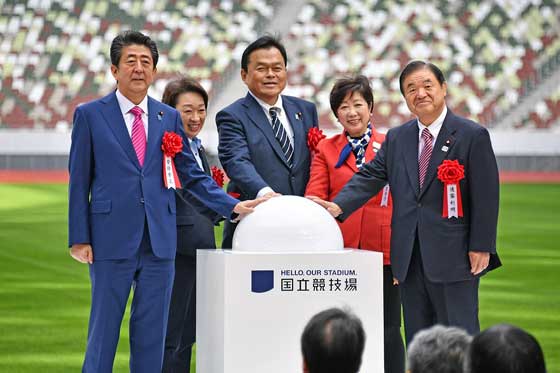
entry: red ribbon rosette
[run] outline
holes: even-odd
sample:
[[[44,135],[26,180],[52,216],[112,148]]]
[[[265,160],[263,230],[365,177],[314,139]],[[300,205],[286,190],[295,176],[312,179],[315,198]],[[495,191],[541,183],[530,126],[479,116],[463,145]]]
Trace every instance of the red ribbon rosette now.
[[[317,151],[317,147],[318,145],[326,136],[323,132],[323,131],[316,127],[313,127],[308,131],[307,142],[308,147],[312,154],[313,154]]]
[[[181,136],[174,132],[166,131],[163,136],[161,148],[164,154],[163,161],[163,177],[165,188],[181,189],[181,185],[178,177],[174,163],[174,158],[176,154],[182,151],[183,145],[183,141]]]
[[[443,203],[443,208],[442,215],[444,218],[459,217],[463,217],[462,200],[460,190],[459,181],[463,179],[465,175],[464,168],[457,160],[444,160],[440,166],[438,166],[437,173],[438,179],[444,184]]]
[[[211,169],[211,174],[213,179],[217,185],[221,188],[223,187],[224,183],[225,175],[223,171],[217,167],[216,166],[212,166]]]
[[[221,188],[223,188],[226,176],[223,170],[215,166],[211,166],[211,171],[212,177],[216,184]],[[228,192],[228,195],[232,196],[232,197],[237,199],[240,197],[240,193],[234,192]]]

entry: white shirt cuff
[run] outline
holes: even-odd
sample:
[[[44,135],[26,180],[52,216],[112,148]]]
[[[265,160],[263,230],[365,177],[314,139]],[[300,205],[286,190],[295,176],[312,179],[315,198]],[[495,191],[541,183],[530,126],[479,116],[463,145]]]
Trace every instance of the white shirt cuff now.
[[[258,191],[256,197],[259,198],[270,192],[273,192],[274,194],[274,190],[268,186],[267,186]]]

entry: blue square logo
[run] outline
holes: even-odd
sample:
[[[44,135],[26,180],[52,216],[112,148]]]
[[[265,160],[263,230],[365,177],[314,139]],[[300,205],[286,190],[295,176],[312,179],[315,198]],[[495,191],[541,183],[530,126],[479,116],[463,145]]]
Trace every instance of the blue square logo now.
[[[252,270],[251,273],[251,291],[255,293],[263,293],[272,290],[274,286],[274,270]]]

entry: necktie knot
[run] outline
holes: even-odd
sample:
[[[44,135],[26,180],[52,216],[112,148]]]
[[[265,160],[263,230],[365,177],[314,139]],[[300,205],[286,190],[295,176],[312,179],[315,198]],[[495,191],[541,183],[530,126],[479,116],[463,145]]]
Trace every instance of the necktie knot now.
[[[276,117],[278,117],[279,111],[280,113],[280,108],[276,107],[271,107],[269,110],[270,115],[273,121]]]
[[[135,106],[128,112],[132,113],[135,117],[141,117],[142,113],[143,115],[143,111],[139,106]]]
[[[428,128],[424,128],[422,132],[422,137],[425,142],[430,140],[434,137],[433,136],[429,130]]]

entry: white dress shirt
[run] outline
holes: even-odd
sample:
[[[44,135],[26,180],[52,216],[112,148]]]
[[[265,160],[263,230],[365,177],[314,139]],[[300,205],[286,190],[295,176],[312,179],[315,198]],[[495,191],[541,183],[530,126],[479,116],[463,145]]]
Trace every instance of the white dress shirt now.
[[[132,136],[132,128],[135,116],[130,111],[134,106],[139,106],[143,111],[142,118],[146,135],[146,141],[148,138],[148,108],[147,101],[148,103],[147,94],[144,98],[138,105],[136,105],[127,98],[117,89],[116,92],[116,97],[122,114],[124,119],[125,123],[129,136]]]
[[[289,140],[293,148],[294,145],[294,133],[288,118],[283,107],[282,95],[279,95],[277,100],[274,105],[270,105],[257,97],[250,91],[248,92],[252,95],[262,108],[265,114],[268,119],[271,126],[272,126],[272,119],[269,112],[270,108],[274,107],[278,108],[278,117],[287,134]],[[274,192],[273,188],[267,186],[258,191],[257,198],[261,197],[270,192]]]
[[[420,155],[424,147],[424,141],[422,138],[422,132],[424,128],[427,128],[433,137],[432,142],[432,151],[436,141],[447,113],[447,108],[445,105],[442,112],[438,118],[428,126],[426,126],[419,121],[421,120],[417,118],[417,122],[419,129],[419,142],[418,155],[418,159],[420,159]]]
[[[188,138],[189,145],[192,152],[200,168],[200,169],[204,171],[204,169],[201,157],[199,151],[199,149],[197,145],[192,139]]]
[[[263,109],[268,119],[271,126],[272,126],[272,119],[269,110],[273,107],[277,108],[278,117],[288,136],[289,141],[291,142],[292,146],[294,146],[294,135],[293,130],[283,107],[283,103],[281,95],[279,95],[277,100],[274,105],[270,105],[257,97],[250,91],[249,92],[255,99]]]

